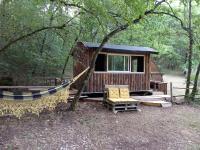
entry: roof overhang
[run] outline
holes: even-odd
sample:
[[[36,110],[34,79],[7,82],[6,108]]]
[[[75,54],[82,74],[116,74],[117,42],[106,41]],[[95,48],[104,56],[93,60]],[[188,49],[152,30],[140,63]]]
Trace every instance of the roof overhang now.
[[[109,44],[105,44],[103,47],[102,52],[111,53],[115,53],[130,54],[134,53],[135,55],[135,53],[140,54],[158,54],[158,52],[151,48],[147,47],[135,46],[119,45]],[[80,43],[83,44],[87,49],[96,50],[99,46],[100,44],[99,43],[83,42],[79,42],[80,45]]]

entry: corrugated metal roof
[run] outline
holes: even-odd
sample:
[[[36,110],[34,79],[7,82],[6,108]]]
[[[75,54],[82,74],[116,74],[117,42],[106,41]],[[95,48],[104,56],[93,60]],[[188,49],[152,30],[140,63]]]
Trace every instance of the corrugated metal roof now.
[[[124,53],[128,52],[129,53],[133,52],[140,53],[153,53],[157,54],[158,52],[157,53],[154,49],[147,47],[133,46],[123,45],[107,44],[105,44],[103,48],[104,48],[103,51],[108,52],[115,52]],[[81,42],[83,43],[85,47],[90,48],[98,48],[100,44],[100,43],[85,42]]]

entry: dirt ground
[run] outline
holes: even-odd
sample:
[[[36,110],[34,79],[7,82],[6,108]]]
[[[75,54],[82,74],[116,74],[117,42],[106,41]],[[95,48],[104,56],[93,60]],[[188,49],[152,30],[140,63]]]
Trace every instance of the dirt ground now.
[[[174,96],[179,95],[184,95],[185,93],[185,89],[176,89],[179,88],[185,88],[186,86],[186,80],[184,76],[177,75],[173,75],[165,74],[163,77],[164,82],[167,82],[168,84],[168,94],[170,94],[170,83],[171,81],[174,88],[173,89],[173,94]]]
[[[164,108],[141,106],[141,112],[124,112],[115,114],[105,109],[101,103],[81,102],[76,112],[65,111],[45,112],[38,117],[34,115],[28,115],[19,120],[12,117],[6,117],[0,118],[0,150],[4,149],[37,150],[69,150],[84,149],[101,150],[105,149],[112,150],[117,150],[121,149],[126,150],[186,150],[200,150],[200,108],[191,106],[181,105],[175,105],[170,108]]]

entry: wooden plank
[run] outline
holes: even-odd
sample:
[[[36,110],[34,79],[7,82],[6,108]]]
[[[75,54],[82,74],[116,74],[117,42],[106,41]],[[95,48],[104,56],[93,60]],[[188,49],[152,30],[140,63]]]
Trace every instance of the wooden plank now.
[[[131,97],[140,101],[156,101],[157,99],[157,101],[161,100],[165,100],[169,101],[169,100],[171,96],[169,95],[153,95],[149,96],[133,96]]]
[[[151,106],[162,107],[171,107],[172,106],[171,102],[159,101],[142,101],[139,103],[147,106]]]

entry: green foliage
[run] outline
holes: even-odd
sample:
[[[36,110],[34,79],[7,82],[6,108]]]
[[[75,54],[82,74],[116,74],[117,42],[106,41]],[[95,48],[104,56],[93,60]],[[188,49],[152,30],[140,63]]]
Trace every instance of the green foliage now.
[[[69,51],[74,45],[75,40],[84,41],[101,42],[103,37],[118,26],[127,23],[131,25],[133,19],[143,15],[146,9],[151,9],[155,4],[154,0],[70,0],[2,0],[0,3],[0,49],[11,40],[20,37],[43,27],[58,26],[62,25],[67,22],[66,27],[61,29],[52,29],[44,30],[17,42],[12,45],[2,53],[0,51],[0,76],[10,76],[14,77],[15,81],[22,79],[27,80],[34,76],[46,76],[60,77],[61,75],[65,60],[68,55]],[[144,46],[151,47],[159,51],[159,55],[154,56],[154,57],[162,67],[173,69],[180,69],[185,66],[186,58],[187,44],[188,38],[185,32],[181,27],[179,22],[170,16],[158,15],[152,15],[144,18],[139,24],[129,27],[126,31],[116,35],[115,37],[111,39],[110,43]],[[200,51],[199,36],[200,29],[199,27],[200,21],[198,16],[200,13],[198,7],[194,7],[194,14],[193,24],[195,27],[195,35],[196,39],[194,49],[194,64],[198,64]],[[182,2],[181,5],[172,5],[175,14],[185,21],[184,23],[188,23],[185,17]],[[159,11],[171,12],[168,5],[164,5],[158,8]],[[72,58],[71,58],[66,71],[72,73]],[[66,6],[63,2],[75,5],[73,6]],[[173,1],[168,2],[173,3]]]
[[[162,46],[162,50],[159,51],[160,53],[156,59],[158,60],[156,61],[160,63],[157,64],[162,64],[162,68],[163,67],[170,70],[170,69],[174,70],[177,69],[181,69],[179,68],[183,62],[181,61],[182,59],[182,57],[176,52],[172,46]]]

